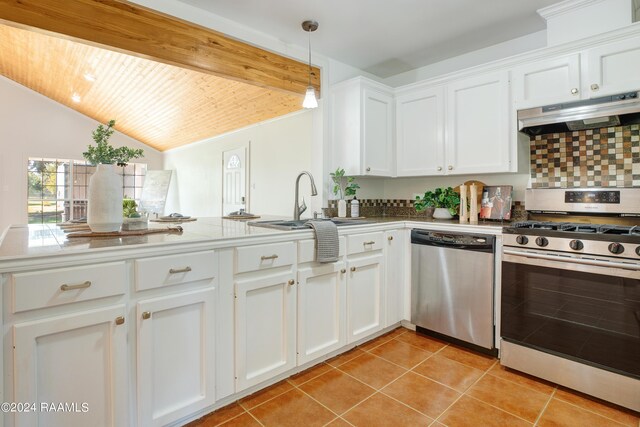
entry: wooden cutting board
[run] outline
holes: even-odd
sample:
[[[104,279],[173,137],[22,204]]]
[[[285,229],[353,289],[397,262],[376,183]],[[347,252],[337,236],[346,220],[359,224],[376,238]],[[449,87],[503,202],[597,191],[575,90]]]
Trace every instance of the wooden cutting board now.
[[[160,233],[169,233],[180,234],[184,231],[179,225],[174,227],[158,228],[152,228],[141,230],[136,230],[113,232],[102,232],[80,231],[72,232],[66,235],[67,238],[112,238],[132,236],[139,236]]]

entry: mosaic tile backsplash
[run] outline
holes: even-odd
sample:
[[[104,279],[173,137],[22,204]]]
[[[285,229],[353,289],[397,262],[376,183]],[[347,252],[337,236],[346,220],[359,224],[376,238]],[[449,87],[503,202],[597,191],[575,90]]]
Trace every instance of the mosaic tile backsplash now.
[[[532,188],[614,187],[640,187],[640,125],[623,126],[561,133],[548,134],[532,137],[530,143]]]

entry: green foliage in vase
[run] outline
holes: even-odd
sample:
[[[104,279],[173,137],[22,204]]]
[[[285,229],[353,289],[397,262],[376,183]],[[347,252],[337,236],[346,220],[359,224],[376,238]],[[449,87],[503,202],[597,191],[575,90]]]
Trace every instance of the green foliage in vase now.
[[[337,168],[335,172],[329,173],[334,183],[333,192],[334,194],[339,196],[339,199],[349,196],[355,196],[356,190],[360,188],[358,184],[354,182],[355,178],[353,177],[345,176],[345,170],[341,168]]]
[[[136,218],[140,217],[140,215],[137,211],[137,203],[132,199],[125,199],[127,198],[123,199],[123,217],[128,218]]]
[[[419,212],[424,210],[429,207],[442,208],[447,208],[451,215],[456,215],[460,204],[460,196],[450,187],[445,188],[437,188],[433,191],[427,191],[422,198],[420,196],[416,196],[416,200],[414,203],[415,210]]]
[[[127,147],[120,147],[116,148],[108,144],[108,140],[114,132],[115,120],[110,120],[106,126],[100,124],[92,134],[92,138],[96,144],[95,146],[89,145],[87,151],[82,153],[84,158],[93,165],[102,164],[116,164],[119,166],[126,166],[131,159],[142,157],[143,153],[143,149],[134,149]]]

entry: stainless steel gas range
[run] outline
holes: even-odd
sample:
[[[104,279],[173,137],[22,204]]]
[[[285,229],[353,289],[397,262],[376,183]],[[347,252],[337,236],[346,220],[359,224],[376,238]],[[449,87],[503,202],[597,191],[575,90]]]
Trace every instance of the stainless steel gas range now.
[[[592,224],[587,222],[596,214],[631,218],[637,217],[640,224],[640,189],[563,189],[527,190],[525,205],[527,210],[540,213],[554,212],[558,221],[529,221],[516,223],[504,229],[501,281],[501,364],[639,411],[640,407],[640,225]],[[580,222],[563,221],[561,213],[587,215],[577,218]]]

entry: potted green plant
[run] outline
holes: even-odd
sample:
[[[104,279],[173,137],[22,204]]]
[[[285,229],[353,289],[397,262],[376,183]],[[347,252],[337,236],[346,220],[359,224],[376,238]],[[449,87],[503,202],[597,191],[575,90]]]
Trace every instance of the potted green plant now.
[[[333,193],[338,196],[338,217],[346,217],[346,202],[345,198],[349,196],[355,196],[356,190],[360,188],[358,184],[354,182],[354,177],[345,176],[345,170],[341,168],[337,168],[335,172],[329,173],[334,183],[333,189]]]
[[[105,125],[100,124],[92,134],[95,146],[89,145],[88,150],[82,153],[84,158],[91,164],[97,166],[96,171],[90,178],[88,189],[88,202],[87,223],[93,232],[108,232],[119,231],[123,221],[122,208],[122,182],[115,170],[115,165],[124,166],[132,159],[142,157],[143,149],[134,149],[126,147],[115,148],[107,142],[114,132],[115,120],[111,120]]]
[[[457,213],[460,202],[460,196],[450,187],[445,188],[437,188],[433,191],[427,191],[422,198],[417,195],[414,204],[416,211],[420,212],[425,210],[430,207],[435,208],[433,215],[434,218],[443,219],[450,219]]]

